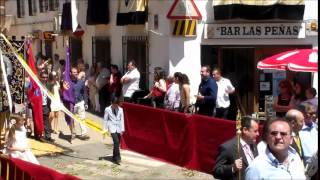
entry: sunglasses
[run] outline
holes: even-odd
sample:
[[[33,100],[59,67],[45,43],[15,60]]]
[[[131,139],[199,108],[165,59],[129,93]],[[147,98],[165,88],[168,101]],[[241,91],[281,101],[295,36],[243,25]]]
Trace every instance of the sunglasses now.
[[[274,131],[270,132],[270,135],[275,136],[277,136],[279,134],[282,136],[280,137],[284,137],[288,136],[288,133],[287,132],[283,132]]]

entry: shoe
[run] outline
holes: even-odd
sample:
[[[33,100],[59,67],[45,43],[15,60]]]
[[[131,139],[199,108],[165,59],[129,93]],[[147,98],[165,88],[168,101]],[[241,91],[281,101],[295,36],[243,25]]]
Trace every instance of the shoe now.
[[[114,159],[114,163],[118,165],[120,165],[121,160],[119,159],[115,160]]]
[[[50,143],[56,142],[55,141],[55,139],[51,138],[45,138],[45,142],[46,141]]]
[[[30,138],[32,134],[32,132],[27,132],[26,134],[28,138]]]
[[[81,140],[87,140],[91,138],[87,135],[80,135],[78,138]]]
[[[34,139],[40,142],[45,142],[47,141],[43,138],[41,137],[37,137]]]
[[[72,133],[71,138],[71,140],[74,140],[76,138],[76,134],[74,133]]]
[[[57,134],[57,131],[56,131],[52,129],[51,128],[50,133]]]

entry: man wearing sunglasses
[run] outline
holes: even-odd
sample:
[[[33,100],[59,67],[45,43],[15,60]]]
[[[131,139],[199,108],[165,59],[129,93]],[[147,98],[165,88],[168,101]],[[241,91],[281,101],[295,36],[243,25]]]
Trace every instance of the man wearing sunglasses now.
[[[245,180],[262,179],[306,179],[304,172],[304,167],[302,162],[298,154],[290,145],[292,141],[292,129],[290,124],[288,121],[281,119],[275,119],[269,121],[266,125],[266,139],[267,147],[264,153],[259,155],[249,166],[246,170]]]

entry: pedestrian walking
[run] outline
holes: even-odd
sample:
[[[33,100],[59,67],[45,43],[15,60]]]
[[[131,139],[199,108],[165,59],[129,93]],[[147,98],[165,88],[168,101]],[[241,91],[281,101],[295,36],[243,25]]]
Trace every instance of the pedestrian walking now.
[[[51,138],[51,130],[52,130],[50,121],[49,120],[49,115],[50,111],[49,100],[48,96],[42,91],[41,90],[42,98],[42,112],[44,127],[44,137],[46,141],[50,142],[54,142],[54,140],[55,139]],[[48,75],[46,71],[42,71],[40,74],[40,80],[43,85],[43,86],[47,87]]]
[[[201,82],[199,86],[199,90],[197,95],[195,95],[197,100],[196,99],[197,114],[212,116],[214,115],[214,111],[216,104],[217,95],[218,87],[216,81],[210,76],[211,70],[209,66],[203,66],[201,69]]]
[[[121,160],[120,151],[120,142],[121,136],[125,130],[124,121],[124,115],[123,110],[119,105],[120,102],[118,98],[114,96],[111,102],[111,106],[106,107],[104,114],[104,130],[106,130],[111,134],[114,146],[113,147],[113,155],[112,159],[116,164],[120,165]]]
[[[60,87],[60,85],[58,79],[59,78],[56,72],[54,71],[53,70],[49,76],[49,85],[51,93],[53,93],[54,98],[51,102],[50,105],[50,109],[51,111],[49,115],[49,118],[52,129],[52,133],[57,134],[58,130],[59,112],[62,108],[61,106],[62,104],[60,97],[60,91],[59,93]]]
[[[231,94],[235,92],[235,89],[230,80],[222,76],[221,75],[221,71],[219,68],[215,68],[212,72],[212,75],[213,77],[216,81],[218,88],[216,104],[216,108],[215,117],[220,118],[227,119],[230,103],[229,94]]]
[[[78,115],[81,121],[85,121],[85,111],[87,107],[88,98],[85,86],[85,81],[82,76],[78,74],[78,70],[76,67],[72,67],[71,70],[71,79],[72,81],[70,83],[66,82],[63,83],[63,89],[66,90],[72,89],[74,96],[74,103],[73,112],[77,115]],[[80,135],[78,138],[82,140],[87,140],[90,138],[87,134],[87,127],[81,123],[79,123],[81,131]],[[71,141],[75,136],[74,121],[71,122],[71,133],[72,131]]]

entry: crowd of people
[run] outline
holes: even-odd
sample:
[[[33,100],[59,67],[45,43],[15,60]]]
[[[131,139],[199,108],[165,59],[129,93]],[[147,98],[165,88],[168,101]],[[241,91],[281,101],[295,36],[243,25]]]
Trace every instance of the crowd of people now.
[[[218,153],[213,171],[213,177],[220,179],[238,179],[239,175],[243,179],[318,179],[318,132],[317,109],[314,104],[310,100],[302,101],[294,106],[281,110],[282,113],[277,113],[277,117],[269,119],[263,124],[263,129],[260,141],[257,141],[259,134],[259,124],[258,120],[250,116],[243,117],[241,121],[241,132],[239,150],[237,148],[237,136],[219,146]],[[284,85],[286,81],[281,81],[280,86]],[[281,91],[279,92],[284,94],[288,91]]]
[[[53,99],[48,98],[46,93],[40,91],[32,82],[32,78],[26,75],[25,88],[27,95],[24,114],[25,118],[13,117],[16,121],[9,131],[6,141],[6,152],[18,156],[22,156],[32,162],[39,163],[30,154],[27,144],[25,137],[33,134],[37,141],[55,142],[50,133],[58,133],[59,115],[63,105],[83,121],[86,117],[86,111],[90,110],[104,116],[103,129],[109,131],[114,142],[113,159],[118,165],[121,160],[119,146],[121,135],[125,131],[123,110],[120,106],[121,102],[139,103],[155,107],[183,113],[192,113],[226,119],[230,105],[229,95],[235,92],[235,88],[229,79],[223,77],[220,68],[212,69],[208,66],[202,66],[200,71],[201,81],[198,87],[198,93],[194,95],[195,103],[191,102],[192,96],[190,92],[190,82],[188,76],[180,71],[166,77],[165,72],[161,67],[154,68],[154,79],[153,84],[149,91],[141,92],[140,85],[140,73],[134,60],[128,61],[126,73],[122,75],[117,65],[111,65],[109,70],[100,63],[93,64],[91,68],[80,59],[72,66],[55,54],[53,61],[41,55],[36,64],[36,68],[41,83],[53,94]],[[234,179],[238,176],[248,179],[271,179],[279,177],[304,178],[314,177],[315,161],[317,157],[318,135],[317,114],[318,102],[314,88],[305,89],[303,85],[297,82],[292,83],[288,80],[284,80],[279,83],[280,93],[275,99],[273,108],[276,113],[276,117],[265,122],[261,141],[257,144],[257,139],[259,135],[259,122],[250,116],[243,116],[241,123],[240,154],[235,153],[237,141],[236,137],[220,145],[213,173],[215,178],[226,179]],[[79,122],[81,132],[76,135],[74,119],[65,114],[65,120],[70,130],[70,143],[75,138],[82,140],[90,139],[86,126]]]
[[[199,86],[197,95],[194,95],[196,102],[192,103],[192,96],[190,93],[190,84],[188,76],[181,72],[176,72],[172,75],[165,77],[164,70],[160,67],[154,67],[154,76],[153,85],[146,95],[141,96],[139,89],[140,74],[133,60],[128,63],[128,72],[121,78],[121,82],[123,85],[123,89],[124,102],[130,102],[139,103],[152,106],[153,107],[166,109],[171,111],[175,111],[185,113],[194,113],[214,117],[227,119],[228,111],[230,104],[229,94],[235,93],[235,89],[229,79],[222,77],[220,68],[215,68],[212,72],[210,66],[205,66],[201,67],[201,82]]]

